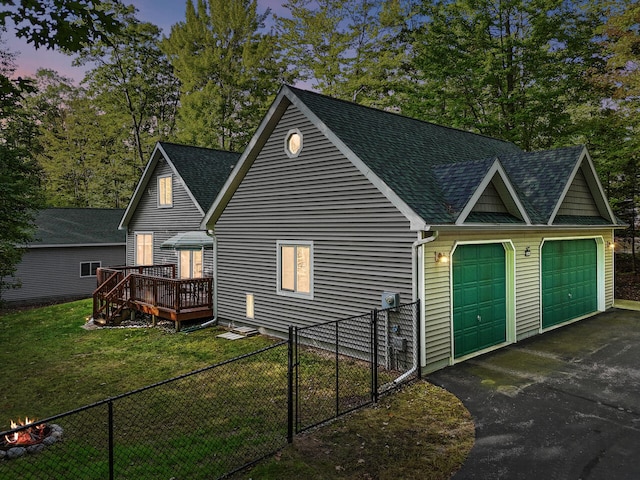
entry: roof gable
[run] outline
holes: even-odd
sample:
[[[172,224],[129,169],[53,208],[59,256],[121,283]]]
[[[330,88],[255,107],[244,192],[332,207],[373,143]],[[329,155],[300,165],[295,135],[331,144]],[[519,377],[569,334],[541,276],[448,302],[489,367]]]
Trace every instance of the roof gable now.
[[[526,209],[500,162],[496,159],[457,220],[455,224],[482,223],[517,223],[532,224]]]
[[[107,245],[120,244],[125,245],[125,233],[118,229],[118,223],[123,213],[123,209],[89,208],[50,208],[39,211],[35,221],[36,227],[35,241],[28,246],[33,247],[85,245]]]
[[[148,162],[131,199],[120,224],[119,228],[125,228],[129,223],[140,201],[141,196],[149,183],[155,175],[156,168],[160,160],[164,159],[186,190],[187,194],[201,214],[205,213],[219,192],[240,157],[238,153],[206,148],[175,144],[166,142],[158,142]]]
[[[565,224],[570,217],[584,217],[575,219],[575,223],[582,224],[585,218],[592,218],[594,222],[599,217],[610,223],[616,224],[617,220],[612,211],[590,157],[584,147],[580,156],[574,167],[554,210],[548,221],[550,225],[556,223]]]

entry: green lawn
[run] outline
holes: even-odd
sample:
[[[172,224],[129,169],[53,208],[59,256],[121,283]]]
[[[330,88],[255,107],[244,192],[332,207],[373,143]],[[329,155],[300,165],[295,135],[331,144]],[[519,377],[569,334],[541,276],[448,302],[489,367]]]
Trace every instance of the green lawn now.
[[[251,337],[236,342],[215,338],[223,329],[209,328],[186,334],[171,334],[157,328],[85,330],[81,327],[91,315],[91,300],[75,302],[0,315],[0,364],[3,370],[0,378],[0,411],[4,418],[0,418],[0,431],[9,427],[9,420],[24,416],[44,418],[235,357],[272,344],[274,340],[259,336]]]
[[[9,429],[9,420],[27,417],[42,419],[95,402],[99,404],[54,421],[65,428],[63,440],[42,452],[9,461],[0,459],[0,479],[108,479],[108,406],[99,401],[198,369],[205,370],[113,401],[115,479],[212,479],[286,445],[287,365],[287,345],[274,346],[276,340],[258,336],[232,342],[215,337],[223,329],[209,328],[187,333],[169,333],[158,328],[85,330],[81,328],[92,311],[90,300],[0,315],[0,360],[3,366],[0,388],[0,430]],[[425,382],[419,382],[396,394],[386,395],[376,407],[364,409],[297,437],[294,443],[251,470],[238,473],[235,478],[272,479],[323,478],[414,478],[447,479],[461,464],[473,443],[473,424],[467,411],[454,396]],[[333,403],[335,364],[326,356],[302,352],[301,389],[315,397],[302,417]],[[362,395],[360,379],[369,375],[366,365],[351,360],[346,363],[350,376],[344,391],[353,396]],[[242,359],[209,370],[205,367],[246,354]],[[263,348],[260,354],[246,355]]]

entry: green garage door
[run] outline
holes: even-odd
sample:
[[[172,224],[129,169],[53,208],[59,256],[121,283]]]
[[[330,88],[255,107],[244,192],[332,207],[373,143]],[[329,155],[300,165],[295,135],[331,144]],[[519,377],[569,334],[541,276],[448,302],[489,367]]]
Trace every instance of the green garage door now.
[[[452,259],[453,279],[453,317],[454,339],[454,357],[457,358],[506,341],[506,271],[505,250],[502,244],[483,244],[481,245],[461,245],[455,251]]]
[[[542,250],[542,325],[544,329],[596,311],[597,307],[597,248],[595,240],[590,239],[570,240],[548,241],[544,243]]]

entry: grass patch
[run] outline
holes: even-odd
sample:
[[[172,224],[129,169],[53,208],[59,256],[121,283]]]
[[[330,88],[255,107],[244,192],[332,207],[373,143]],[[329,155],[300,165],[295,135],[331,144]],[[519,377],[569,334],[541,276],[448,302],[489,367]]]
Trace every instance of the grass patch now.
[[[8,427],[8,420],[26,416],[44,418],[226,360],[272,344],[274,340],[259,336],[232,342],[214,337],[223,329],[210,328],[187,334],[172,334],[154,328],[85,330],[81,328],[91,314],[92,304],[90,300],[81,301],[0,315],[0,361],[3,373],[0,377],[0,410],[4,418],[0,418],[0,431]]]
[[[0,430],[8,429],[8,421],[26,416],[42,419],[199,369],[205,370],[113,401],[115,478],[215,478],[286,446],[287,412],[287,347],[260,335],[235,342],[214,338],[223,329],[209,328],[187,334],[171,333],[158,329],[117,329],[85,330],[81,328],[92,311],[90,300],[0,315],[0,357],[4,375],[0,379]],[[430,384],[419,382],[396,394],[385,396],[376,407],[361,410],[296,438],[294,444],[239,478],[291,479],[296,478],[448,478],[462,463],[473,443],[473,426],[469,414],[454,396]],[[64,428],[64,439],[40,453],[9,461],[0,460],[0,478],[24,478],[36,471],[36,478],[69,479],[102,479],[108,474],[108,407],[102,402],[54,421]],[[368,367],[362,362],[345,360],[337,374],[333,359],[306,349],[300,353],[302,394],[309,409],[303,416],[310,422],[323,420],[314,416],[318,409],[335,410],[335,384],[338,377],[344,398],[339,401],[342,412],[360,397],[367,397]],[[262,349],[259,353],[210,369],[205,367]]]

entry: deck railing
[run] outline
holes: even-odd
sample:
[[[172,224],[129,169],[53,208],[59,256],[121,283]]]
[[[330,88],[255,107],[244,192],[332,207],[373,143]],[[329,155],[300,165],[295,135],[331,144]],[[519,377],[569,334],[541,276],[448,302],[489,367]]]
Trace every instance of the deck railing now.
[[[212,278],[177,279],[157,277],[137,274],[129,274],[129,301],[141,303],[161,309],[171,310],[177,313],[196,308],[212,308]]]
[[[96,274],[98,288],[106,282],[109,277],[115,273],[122,275],[118,278],[121,280],[127,275],[131,273],[136,273],[144,275],[167,278],[176,278],[176,274],[177,268],[176,264],[161,264],[157,265],[137,266],[124,266],[106,267],[98,268]]]
[[[97,272],[98,287],[93,293],[93,316],[95,320],[102,315],[108,323],[126,306],[155,314],[162,317],[166,316],[179,322],[181,317],[200,310],[212,310],[212,295],[213,279],[207,278],[175,279],[176,266],[172,264],[145,266],[99,268]]]

